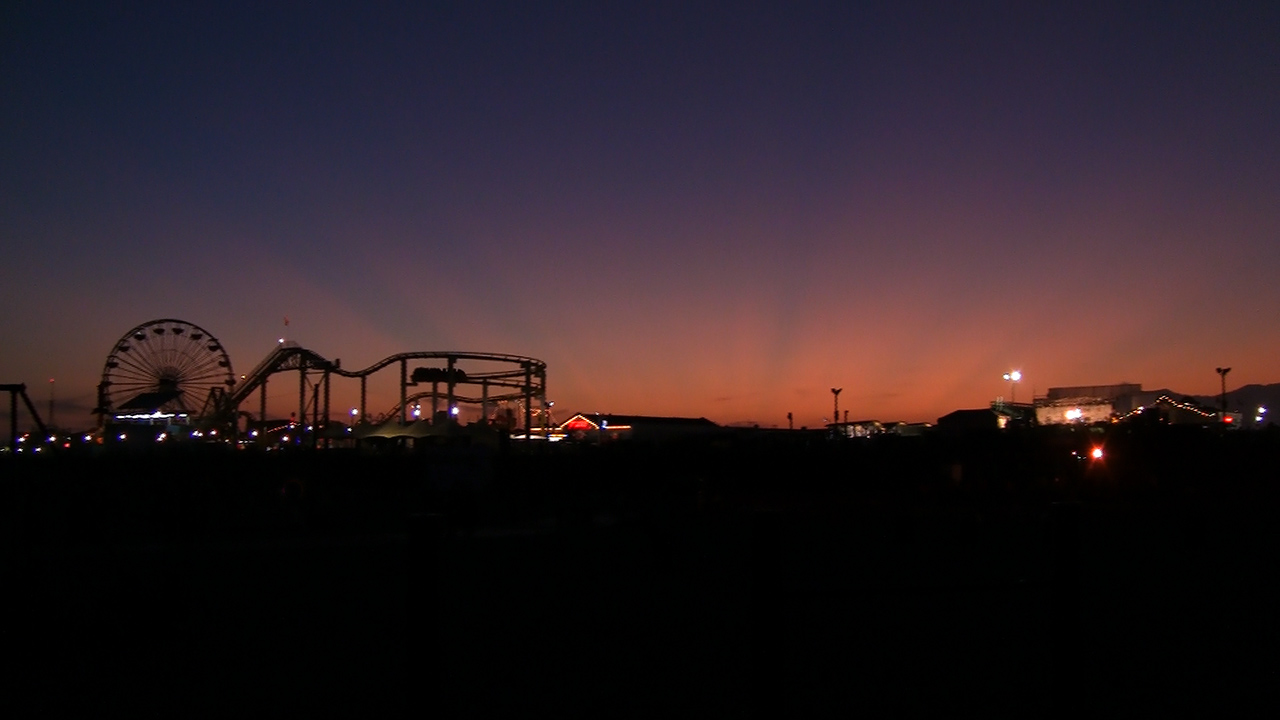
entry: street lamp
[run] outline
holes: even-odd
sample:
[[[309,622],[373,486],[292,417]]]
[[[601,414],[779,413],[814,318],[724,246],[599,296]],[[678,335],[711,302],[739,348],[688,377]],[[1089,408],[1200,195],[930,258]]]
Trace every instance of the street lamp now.
[[[1016,383],[1022,379],[1022,373],[1018,370],[1013,370],[1010,372],[1002,374],[1004,380],[1010,383],[1011,389],[1010,404],[1016,404]]]
[[[1221,381],[1221,406],[1222,418],[1225,423],[1227,409],[1225,379],[1227,375],[1232,369],[1229,367],[1220,367],[1215,370],[1220,375]]]

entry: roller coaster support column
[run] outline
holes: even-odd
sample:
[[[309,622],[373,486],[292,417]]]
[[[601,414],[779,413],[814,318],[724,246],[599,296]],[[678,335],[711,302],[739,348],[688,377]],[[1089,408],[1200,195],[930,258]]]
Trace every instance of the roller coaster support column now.
[[[437,420],[439,410],[438,405],[439,394],[438,393],[438,380],[432,380],[432,395],[431,418],[431,424],[435,424]]]
[[[527,441],[531,436],[532,410],[532,366],[528,363],[524,363],[525,376],[524,389],[524,419],[525,437]]]
[[[453,414],[455,402],[455,367],[456,359],[452,356],[447,359],[447,404],[446,411],[448,420],[452,422],[456,419]]]
[[[301,364],[299,368],[299,408],[296,417],[299,424],[299,430],[298,435],[301,435],[301,427],[305,425],[306,421],[306,369],[305,364]]]
[[[267,417],[267,412],[266,408],[267,398],[267,378],[264,377],[260,389],[260,411],[259,422],[264,424],[264,430]]]
[[[489,418],[488,381],[482,381],[481,412],[482,421],[487,423]]]
[[[360,379],[360,394],[359,419],[362,423],[365,419],[367,390],[367,376],[361,374]]]
[[[327,367],[323,374],[324,390],[324,422],[323,427],[327,430],[330,420],[330,379],[331,375],[330,371]],[[327,432],[325,432],[324,446],[327,450],[330,446],[330,441]],[[321,426],[317,425],[317,432]]]
[[[323,380],[314,384],[312,395],[312,409],[311,436],[311,445],[312,449],[318,448],[318,435],[320,431],[319,419],[320,403],[319,396]]]
[[[18,407],[17,403],[18,397],[18,393],[10,389],[10,449],[11,453],[16,453],[18,446]],[[21,390],[25,392],[25,385],[20,385]]]
[[[551,430],[550,407],[548,400],[546,389],[546,375],[545,368],[540,371],[539,375],[544,425],[545,437],[549,442],[551,435]]]
[[[400,425],[406,424],[407,400],[407,359],[400,359]]]

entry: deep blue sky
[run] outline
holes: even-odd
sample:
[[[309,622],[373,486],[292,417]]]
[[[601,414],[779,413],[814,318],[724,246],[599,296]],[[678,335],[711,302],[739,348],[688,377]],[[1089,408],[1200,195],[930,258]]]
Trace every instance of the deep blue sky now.
[[[0,13],[0,235],[4,240],[0,381],[42,383],[55,376],[66,400],[88,408],[108,349],[130,327],[156,317],[183,317],[219,335],[239,371],[254,366],[282,331],[352,368],[403,350],[466,349],[530,354],[549,361],[551,396],[565,409],[707,416],[722,422],[817,423],[829,414],[830,386],[843,386],[842,405],[861,418],[924,420],[1008,392],[999,374],[1020,366],[1031,388],[1129,381],[1207,393],[1217,389],[1216,365],[1233,365],[1232,383],[1275,382],[1280,345],[1280,7],[1273,3],[632,3],[207,3],[62,4],[17,2]]]

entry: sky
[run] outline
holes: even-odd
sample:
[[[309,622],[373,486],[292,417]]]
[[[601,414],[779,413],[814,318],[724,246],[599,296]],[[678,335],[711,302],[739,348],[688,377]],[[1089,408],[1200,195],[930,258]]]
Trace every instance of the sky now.
[[[1010,394],[1001,374],[1020,369],[1019,401],[1057,386],[1134,382],[1202,395],[1218,392],[1217,366],[1232,366],[1229,385],[1280,382],[1280,3],[696,2],[290,3],[6,3],[0,13],[0,383],[26,382],[40,407],[54,377],[61,425],[88,427],[107,353],[130,328],[156,318],[182,318],[219,337],[239,374],[254,366],[284,335],[352,370],[405,350],[470,350],[535,356],[547,362],[549,395],[561,420],[573,411],[706,417],[724,423],[819,425],[831,417],[833,386],[851,419],[925,421]],[[297,405],[296,382],[271,385],[273,414]],[[354,404],[359,384],[334,382],[334,406]],[[377,386],[370,407],[394,404],[394,386]]]

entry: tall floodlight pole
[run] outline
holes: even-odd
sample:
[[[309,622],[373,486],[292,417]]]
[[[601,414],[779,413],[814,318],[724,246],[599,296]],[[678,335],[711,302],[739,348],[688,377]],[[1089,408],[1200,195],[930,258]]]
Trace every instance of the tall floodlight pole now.
[[[833,393],[833,403],[834,403],[832,420],[833,424],[839,424],[838,394],[842,391],[842,388],[831,388],[831,392]]]
[[[1231,367],[1217,367],[1216,372],[1220,375],[1221,381],[1221,404],[1222,418],[1225,423],[1227,408],[1225,382],[1226,375],[1231,371]]]
[[[1003,374],[1003,379],[1011,384],[1010,404],[1016,404],[1016,383],[1022,379],[1022,373],[1018,370],[1013,370],[1013,371]]]

